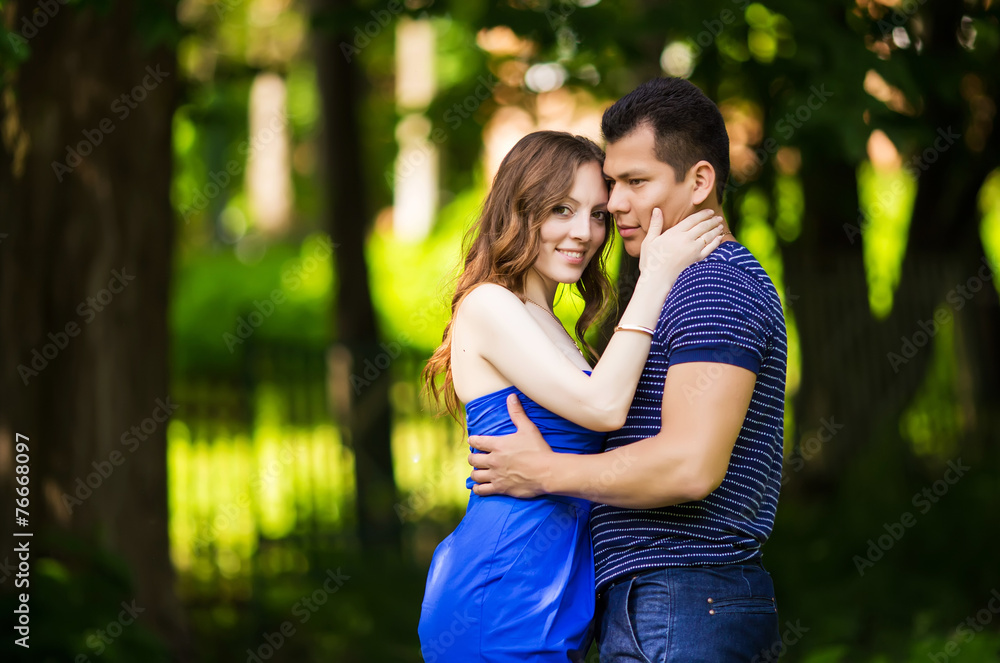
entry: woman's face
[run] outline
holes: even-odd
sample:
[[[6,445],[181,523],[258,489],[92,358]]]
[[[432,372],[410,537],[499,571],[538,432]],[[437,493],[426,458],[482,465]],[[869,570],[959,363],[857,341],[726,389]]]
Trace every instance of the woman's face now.
[[[540,249],[533,268],[545,279],[559,283],[575,283],[580,280],[586,267],[602,245],[605,238],[609,214],[607,209],[608,192],[601,168],[597,162],[589,162],[578,166],[572,188],[564,200],[555,206],[540,228]]]

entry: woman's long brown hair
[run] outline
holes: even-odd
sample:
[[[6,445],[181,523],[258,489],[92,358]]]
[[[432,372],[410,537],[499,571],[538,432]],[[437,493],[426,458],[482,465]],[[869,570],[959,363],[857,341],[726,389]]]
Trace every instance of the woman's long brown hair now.
[[[524,299],[525,278],[539,255],[539,227],[565,199],[572,189],[577,171],[581,165],[594,162],[603,167],[604,153],[596,144],[586,138],[556,131],[537,131],[522,138],[503,159],[478,219],[465,236],[464,268],[458,280],[451,307],[451,318],[445,328],[442,342],[423,369],[422,378],[438,405],[442,401],[450,414],[457,419],[461,405],[454,388],[451,361],[452,331],[456,314],[465,296],[478,285],[488,283],[501,285]],[[612,297],[612,289],[606,274],[606,250],[613,222],[608,214],[604,240],[575,285],[584,300],[584,309],[574,329],[589,361],[596,361],[597,353],[585,340],[585,332],[606,313]],[[439,383],[437,379],[442,373],[445,378]]]

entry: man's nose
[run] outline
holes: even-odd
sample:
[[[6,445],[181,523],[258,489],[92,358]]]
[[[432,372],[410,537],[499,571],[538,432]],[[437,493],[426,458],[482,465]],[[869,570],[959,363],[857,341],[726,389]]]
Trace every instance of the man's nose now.
[[[624,189],[621,187],[613,187],[610,193],[608,204],[608,209],[611,214],[616,215],[626,213],[629,209]]]

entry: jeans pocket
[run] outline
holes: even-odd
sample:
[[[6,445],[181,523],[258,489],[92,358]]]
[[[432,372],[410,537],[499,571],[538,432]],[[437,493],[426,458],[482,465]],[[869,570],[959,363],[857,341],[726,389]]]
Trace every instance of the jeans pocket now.
[[[732,597],[728,598],[708,598],[708,607],[710,615],[735,614],[777,614],[775,601],[773,597]]]
[[[625,621],[628,628],[628,632],[631,637],[631,644],[634,648],[633,652],[636,657],[641,657],[642,663],[652,663],[642,650],[637,637],[637,628],[634,589],[635,591],[635,586],[636,576],[632,576],[629,580],[625,592]]]
[[[626,598],[626,615],[631,636],[637,658],[645,663],[662,663],[666,658],[669,637],[670,607],[669,589],[662,574],[649,573],[636,576],[629,581]]]

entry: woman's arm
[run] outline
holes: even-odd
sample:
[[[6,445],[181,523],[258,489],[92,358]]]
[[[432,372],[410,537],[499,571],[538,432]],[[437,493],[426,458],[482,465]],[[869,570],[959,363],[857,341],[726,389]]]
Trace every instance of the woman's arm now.
[[[469,446],[486,453],[469,453],[468,461],[475,469],[470,476],[477,484],[472,488],[478,496],[501,494],[527,499],[543,494],[559,494],[630,509],[649,509],[704,499],[721,485],[728,471],[734,446],[740,433],[752,399],[757,377],[751,370],[730,364],[691,362],[672,366],[665,379],[660,430],[654,435],[600,454],[566,454],[553,452],[512,394],[507,401],[508,410],[517,429],[516,433],[500,437],[471,436]],[[696,387],[707,367],[717,374],[710,390]],[[692,400],[690,393],[700,394]]]
[[[494,366],[503,376],[530,398],[547,409],[575,423],[596,431],[616,430],[623,425],[650,348],[651,336],[638,332],[615,333],[601,358],[589,377],[571,362],[555,345],[531,316],[517,296],[499,285],[485,283],[469,293],[460,307],[456,320],[456,332],[463,327],[462,337],[474,339],[475,351]],[[681,271],[716,248],[722,236],[716,231],[719,221],[707,210],[694,214],[663,234],[659,232],[663,216],[656,210],[640,258],[641,274],[629,303],[621,319],[621,324],[654,328],[670,288]]]

